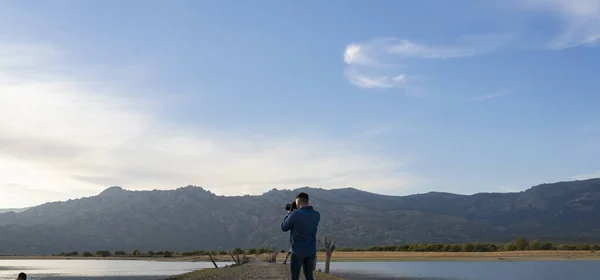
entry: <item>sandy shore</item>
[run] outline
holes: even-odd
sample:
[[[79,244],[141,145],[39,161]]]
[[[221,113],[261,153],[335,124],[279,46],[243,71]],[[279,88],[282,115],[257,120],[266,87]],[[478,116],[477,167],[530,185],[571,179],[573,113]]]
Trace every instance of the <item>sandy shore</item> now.
[[[582,251],[514,251],[510,252],[334,252],[332,258],[332,262],[365,261],[524,261],[547,260],[600,260],[600,252]],[[324,253],[318,253],[319,261],[324,261],[325,257]],[[286,257],[283,254],[281,261]]]
[[[113,276],[83,277],[79,276],[75,277],[71,277],[63,276],[59,277],[51,276],[44,276],[44,277],[40,279],[47,280],[153,280],[162,279],[169,276],[162,276],[164,277],[158,276]],[[29,277],[28,278],[35,279],[39,279],[41,278],[37,278]]]
[[[600,260],[600,252],[584,251],[513,251],[509,252],[406,252],[334,252],[332,262],[363,261],[522,261],[545,260]],[[61,260],[135,260],[169,262],[205,262],[209,261],[208,256],[180,257],[165,258],[161,257],[63,257],[55,256],[0,256],[0,260],[21,259],[38,259]],[[230,256],[218,256],[213,258],[218,262],[231,262]],[[325,261],[325,253],[318,253],[319,262]],[[286,254],[279,254],[277,262],[282,263]]]
[[[53,256],[0,256],[0,260],[125,260],[155,261],[164,262],[206,262],[210,261],[208,256],[177,257],[172,257],[168,258],[162,257],[95,257],[97,256],[89,257],[85,257],[79,256],[75,257]],[[214,262],[230,262],[232,261],[230,256],[213,256]]]

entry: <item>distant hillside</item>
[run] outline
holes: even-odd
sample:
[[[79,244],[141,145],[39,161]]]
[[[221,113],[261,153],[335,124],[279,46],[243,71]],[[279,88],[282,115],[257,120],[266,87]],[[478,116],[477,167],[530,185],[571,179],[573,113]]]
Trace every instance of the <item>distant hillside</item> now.
[[[300,191],[308,192],[315,209],[321,212],[322,218],[319,234],[335,237],[339,246],[367,246],[378,244],[427,242],[442,243],[488,241],[506,241],[522,235],[538,239],[569,240],[600,240],[600,179],[540,185],[519,193],[482,193],[468,196],[436,192],[406,196],[387,196],[370,193],[351,188],[330,190],[307,188],[295,190],[273,190],[258,196],[240,196],[232,197],[218,196],[199,187],[190,186],[168,191],[128,191],[118,187],[109,188],[97,196],[63,202],[48,203],[19,213],[12,212],[0,214],[0,248],[3,253],[38,254],[64,251],[127,250],[160,250],[229,249],[235,247],[277,246],[284,249],[288,241],[288,234],[280,231],[279,226],[285,214],[283,207]]]
[[[0,209],[0,214],[10,212],[14,212],[18,213],[26,210],[29,208],[22,208],[20,209],[14,208],[10,209]]]

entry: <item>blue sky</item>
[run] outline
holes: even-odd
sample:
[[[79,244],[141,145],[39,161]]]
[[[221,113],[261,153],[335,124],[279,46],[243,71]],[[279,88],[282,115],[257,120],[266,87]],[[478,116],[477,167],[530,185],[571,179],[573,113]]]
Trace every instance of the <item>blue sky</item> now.
[[[519,191],[539,183],[600,177],[600,114],[600,82],[596,79],[600,60],[600,0],[511,0],[505,1],[12,1],[0,2],[0,131],[0,174],[0,187],[10,195],[0,197],[0,208],[17,207],[96,194],[107,186],[118,185],[128,189],[170,189],[190,184],[199,185],[219,194],[261,193],[267,190],[308,186],[327,188],[353,187],[374,192],[398,195],[434,191],[462,193]]]

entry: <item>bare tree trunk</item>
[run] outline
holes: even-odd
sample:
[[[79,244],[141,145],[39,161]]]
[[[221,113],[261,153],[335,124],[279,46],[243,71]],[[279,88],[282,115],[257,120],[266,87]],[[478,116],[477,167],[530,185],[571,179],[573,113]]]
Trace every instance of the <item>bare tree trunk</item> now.
[[[209,251],[208,254],[208,255],[211,261],[215,267],[215,268],[219,268],[218,267],[216,263],[213,259]]]
[[[230,252],[230,255],[234,263],[234,264],[238,264],[233,254],[233,252]]]
[[[239,251],[237,254],[237,264],[241,264]]]
[[[324,237],[324,242],[325,244],[326,254],[325,273],[329,273],[330,269],[330,263],[333,252],[336,248],[335,241],[326,237]]]
[[[289,250],[288,252],[285,259],[283,263],[284,265],[287,264],[288,258],[290,257],[291,253]]]
[[[271,262],[275,263],[276,261],[277,256],[279,252],[275,249],[277,248],[273,248],[272,251],[269,261],[270,262]]]

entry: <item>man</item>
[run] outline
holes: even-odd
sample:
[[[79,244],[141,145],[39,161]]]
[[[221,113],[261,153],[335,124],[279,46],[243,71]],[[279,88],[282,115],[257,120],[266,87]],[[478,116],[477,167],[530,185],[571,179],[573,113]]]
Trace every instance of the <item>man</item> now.
[[[313,273],[316,257],[316,235],[320,219],[320,213],[316,211],[309,204],[309,198],[308,194],[302,192],[296,196],[297,210],[288,212],[281,226],[282,231],[286,232],[291,230],[290,236],[291,242],[291,257],[290,266],[291,280],[298,280],[300,275],[301,268],[304,267],[305,280],[314,280]]]
[[[17,280],[25,280],[27,279],[27,275],[24,273],[20,273],[18,276]]]

